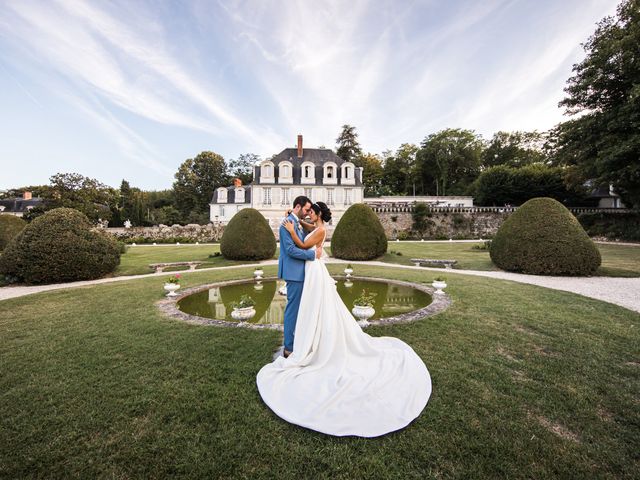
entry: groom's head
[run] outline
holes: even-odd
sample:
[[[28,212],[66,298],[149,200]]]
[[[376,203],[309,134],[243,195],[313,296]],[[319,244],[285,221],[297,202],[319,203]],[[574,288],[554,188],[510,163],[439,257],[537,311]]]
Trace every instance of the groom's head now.
[[[311,208],[311,201],[308,197],[304,196],[299,196],[294,199],[292,212],[300,219],[301,219],[307,216]]]

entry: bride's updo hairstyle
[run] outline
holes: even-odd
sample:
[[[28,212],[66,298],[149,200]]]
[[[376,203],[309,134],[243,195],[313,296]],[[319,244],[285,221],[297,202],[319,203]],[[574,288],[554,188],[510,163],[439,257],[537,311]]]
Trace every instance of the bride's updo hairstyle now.
[[[331,220],[332,216],[331,210],[328,207],[324,202],[317,202],[313,204],[312,203],[311,207],[316,214],[321,217],[324,222],[328,222]]]

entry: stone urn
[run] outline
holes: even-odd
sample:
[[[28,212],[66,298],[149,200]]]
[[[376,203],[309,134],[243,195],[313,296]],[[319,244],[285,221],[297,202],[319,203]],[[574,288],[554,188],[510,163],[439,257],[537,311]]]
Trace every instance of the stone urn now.
[[[348,267],[344,269],[344,272],[347,278],[351,277],[352,273],[353,273],[353,269],[349,267]]]
[[[445,292],[442,290],[448,286],[444,280],[435,280],[432,282],[432,286],[437,290],[433,294],[443,295]]]
[[[352,310],[352,314],[360,321],[365,321],[372,317],[375,313],[375,309],[373,307],[369,306],[355,305]]]
[[[231,313],[231,317],[235,320],[240,321],[244,321],[250,319],[255,316],[256,312],[254,307],[245,307],[243,308],[234,308]]]
[[[177,296],[176,291],[180,288],[180,284],[174,283],[165,283],[164,286],[164,290],[168,292],[166,296],[169,297],[173,297]]]
[[[264,275],[264,271],[260,268],[256,269],[255,268],[253,275],[254,273],[254,277],[256,280],[260,280],[262,279]]]

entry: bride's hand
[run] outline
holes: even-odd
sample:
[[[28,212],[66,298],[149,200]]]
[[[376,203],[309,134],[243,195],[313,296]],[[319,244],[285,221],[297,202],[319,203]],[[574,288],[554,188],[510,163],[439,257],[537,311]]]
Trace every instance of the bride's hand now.
[[[291,234],[295,233],[294,232],[294,227],[295,229],[293,222],[289,220],[285,220],[283,223],[284,226],[287,231]]]

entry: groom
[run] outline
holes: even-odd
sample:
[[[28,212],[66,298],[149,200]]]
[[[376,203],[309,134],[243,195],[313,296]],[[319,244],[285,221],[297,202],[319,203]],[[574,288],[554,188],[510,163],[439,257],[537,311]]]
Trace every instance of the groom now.
[[[282,224],[279,229],[280,249],[278,268],[278,278],[286,280],[287,296],[287,303],[284,314],[284,358],[288,357],[293,350],[294,333],[303,289],[305,273],[305,261],[312,261],[322,255],[322,250],[319,246],[314,250],[306,250],[298,248],[295,244],[290,234]],[[294,224],[296,234],[303,241],[307,234],[298,221],[305,218],[311,209],[311,200],[305,196],[297,196],[293,203],[293,208],[287,219]]]

